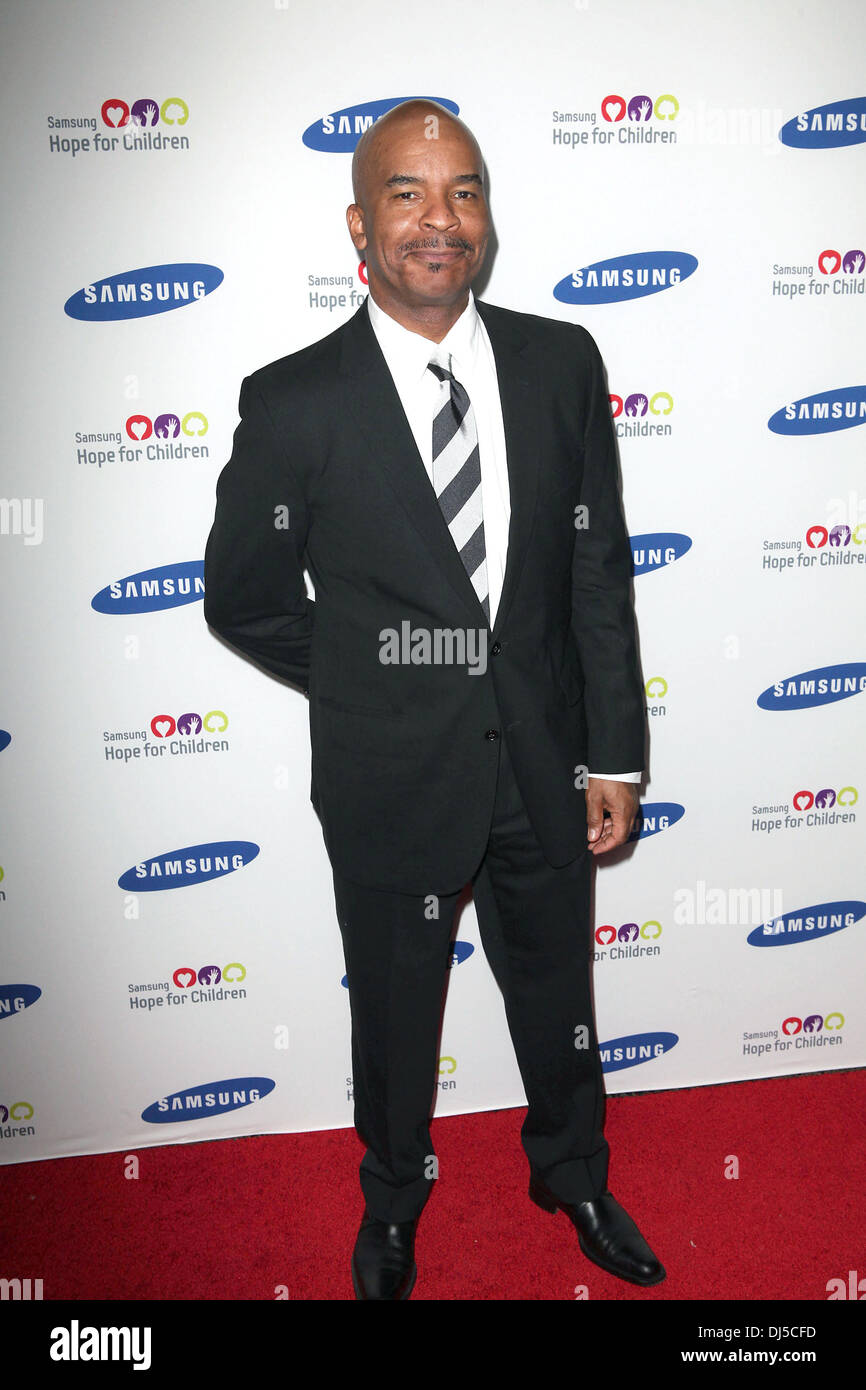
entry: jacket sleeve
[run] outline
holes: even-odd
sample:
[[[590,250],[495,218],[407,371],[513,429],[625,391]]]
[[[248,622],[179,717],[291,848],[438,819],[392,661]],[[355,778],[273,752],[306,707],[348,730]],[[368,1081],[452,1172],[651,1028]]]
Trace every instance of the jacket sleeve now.
[[[645,767],[646,720],[644,695],[637,652],[635,618],[631,596],[632,556],[620,495],[615,435],[601,356],[592,337],[583,327],[575,326],[582,339],[585,366],[583,468],[580,502],[587,507],[586,529],[576,529],[572,571],[572,624],[585,680],[584,697],[588,734],[588,766],[622,774]]]
[[[311,643],[315,604],[307,595],[302,565],[310,519],[302,490],[294,477],[286,453],[278,439],[261,391],[251,376],[242,382],[239,400],[240,421],[235,431],[231,456],[218,478],[215,517],[206,546],[204,616],[210,627],[272,674],[288,679],[308,694]]]

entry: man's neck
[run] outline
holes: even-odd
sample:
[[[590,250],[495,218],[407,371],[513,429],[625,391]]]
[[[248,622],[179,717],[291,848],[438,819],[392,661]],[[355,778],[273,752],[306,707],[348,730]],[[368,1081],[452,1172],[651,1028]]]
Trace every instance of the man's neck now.
[[[407,305],[382,292],[380,286],[369,285],[370,296],[382,311],[406,329],[436,343],[441,342],[466,309],[469,302],[469,292],[468,288],[457,303],[438,305]]]

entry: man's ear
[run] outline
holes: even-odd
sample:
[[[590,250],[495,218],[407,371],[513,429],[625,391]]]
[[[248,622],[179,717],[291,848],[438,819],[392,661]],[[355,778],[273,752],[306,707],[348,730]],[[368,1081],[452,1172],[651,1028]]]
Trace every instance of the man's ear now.
[[[367,242],[363,211],[360,205],[354,203],[347,208],[346,216],[349,233],[357,250],[366,250]]]

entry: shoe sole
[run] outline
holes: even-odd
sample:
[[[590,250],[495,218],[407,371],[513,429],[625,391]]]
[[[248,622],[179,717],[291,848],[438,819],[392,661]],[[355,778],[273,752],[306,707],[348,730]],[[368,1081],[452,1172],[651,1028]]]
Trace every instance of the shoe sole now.
[[[580,1249],[586,1258],[613,1276],[643,1287],[648,1287],[662,1282],[666,1277],[666,1271],[660,1265],[660,1272],[646,1279],[626,1273],[587,1249],[580,1231],[575,1228]],[[559,1204],[539,1192],[531,1182],[529,1192],[530,1199],[544,1211],[554,1214],[560,1210]]]

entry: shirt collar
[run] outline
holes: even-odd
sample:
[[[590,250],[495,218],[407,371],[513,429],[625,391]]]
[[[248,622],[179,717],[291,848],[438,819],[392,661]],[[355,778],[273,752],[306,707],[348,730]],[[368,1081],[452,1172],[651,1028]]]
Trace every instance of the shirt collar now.
[[[441,343],[437,344],[400,324],[382,309],[368,292],[367,303],[372,327],[392,374],[408,384],[416,383],[423,378],[434,352],[451,353],[455,375],[459,377],[471,369],[477,344],[480,320],[471,287],[467,306]]]

